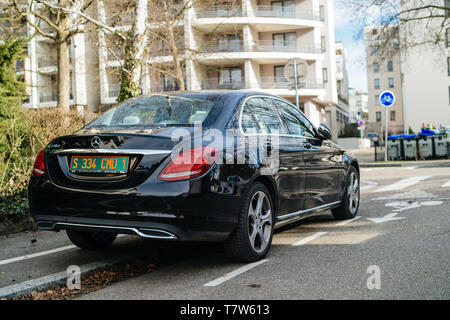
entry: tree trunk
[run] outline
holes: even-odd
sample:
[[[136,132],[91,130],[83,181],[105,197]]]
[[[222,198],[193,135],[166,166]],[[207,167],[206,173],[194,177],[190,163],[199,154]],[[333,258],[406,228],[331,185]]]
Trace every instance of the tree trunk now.
[[[174,79],[177,84],[180,91],[185,91],[184,77],[183,74],[182,66],[180,60],[179,53],[176,40],[176,36],[175,31],[173,27],[169,21],[168,34],[169,40],[169,44],[171,48],[171,52],[172,54],[175,72],[174,73],[176,78]]]
[[[137,0],[136,7],[136,16],[133,28],[132,35],[130,32],[125,48],[125,53],[123,70],[121,74],[121,84],[120,93],[117,101],[120,102],[132,97],[137,96],[141,94],[141,90],[140,86],[141,82],[141,74],[144,52],[146,46],[147,40],[145,33],[148,13],[148,0]]]
[[[70,70],[69,45],[68,41],[61,41],[57,47],[57,53],[58,75],[58,82],[57,101],[58,107],[65,111],[69,111],[70,103],[69,101],[70,97],[70,89],[71,85]]]

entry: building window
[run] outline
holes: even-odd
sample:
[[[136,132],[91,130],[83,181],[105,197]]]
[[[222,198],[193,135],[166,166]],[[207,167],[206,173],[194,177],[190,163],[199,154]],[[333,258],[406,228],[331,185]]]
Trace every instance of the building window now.
[[[446,31],[446,46],[449,47],[450,47],[450,28],[447,28]]]
[[[394,70],[393,61],[388,61],[388,70],[389,72],[393,72]]]
[[[325,36],[321,36],[321,50],[322,52],[326,52],[326,38]]]
[[[394,78],[389,78],[388,81],[389,88],[394,88]]]
[[[325,20],[325,9],[324,5],[320,5],[319,10],[320,20],[323,21]]]
[[[284,66],[274,66],[274,79],[276,83],[283,82],[285,82],[286,81],[284,75]]]
[[[379,95],[375,95],[375,105],[379,106],[380,104],[380,102],[379,99],[380,101],[379,97],[381,97]]]
[[[374,88],[376,89],[380,89],[380,80],[378,79],[374,79]]]
[[[280,52],[290,51],[295,52],[297,49],[297,36],[296,32],[288,32],[286,33],[276,33],[272,34],[274,51],[282,51]]]
[[[378,63],[374,63],[373,67],[373,71],[374,73],[378,73],[379,71],[379,64]]]
[[[381,112],[376,112],[376,122],[381,122],[382,118],[381,116]]]
[[[445,15],[446,17],[450,17],[450,0],[445,0],[445,8],[446,12]]]
[[[377,29],[373,29],[372,31],[372,35],[377,35],[378,31]]]
[[[327,68],[323,68],[322,71],[323,82],[326,83],[328,82],[328,75]]]
[[[450,77],[450,57],[447,58],[448,68],[448,74]]]
[[[390,111],[390,121],[395,121],[395,115],[396,115],[395,111]]]

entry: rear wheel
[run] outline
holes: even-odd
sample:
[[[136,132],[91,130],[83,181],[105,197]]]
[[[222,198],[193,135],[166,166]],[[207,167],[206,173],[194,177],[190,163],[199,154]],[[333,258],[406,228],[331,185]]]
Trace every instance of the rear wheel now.
[[[359,207],[360,195],[359,176],[358,172],[354,166],[350,166],[347,177],[346,186],[344,194],[341,205],[337,209],[332,209],[332,213],[336,220],[342,220],[351,219],[355,217],[358,211]]]
[[[69,229],[65,231],[72,243],[81,248],[85,250],[98,250],[106,248],[111,245],[117,236],[117,234],[108,232],[93,231],[89,231],[73,230]]]
[[[228,257],[235,261],[251,262],[259,260],[266,256],[270,248],[272,240],[274,227],[274,220],[273,203],[269,192],[265,186],[260,183],[255,183],[249,190],[240,212],[238,225],[232,235],[225,243],[225,249]]]

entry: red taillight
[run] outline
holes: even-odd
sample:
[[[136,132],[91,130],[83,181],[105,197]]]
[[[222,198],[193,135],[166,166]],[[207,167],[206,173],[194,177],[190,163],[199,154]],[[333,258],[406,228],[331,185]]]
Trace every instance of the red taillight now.
[[[159,175],[158,178],[165,181],[177,181],[195,178],[201,176],[209,170],[215,162],[219,154],[217,149],[210,147],[203,147],[191,149],[185,152],[180,152],[177,157],[171,159],[164,169]]]
[[[34,163],[33,172],[34,175],[39,177],[44,175],[45,173],[45,161],[44,152],[42,149],[37,155]]]

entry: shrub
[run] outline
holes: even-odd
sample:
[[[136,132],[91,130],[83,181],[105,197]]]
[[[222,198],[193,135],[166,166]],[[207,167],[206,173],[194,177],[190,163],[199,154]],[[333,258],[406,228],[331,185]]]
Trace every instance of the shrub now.
[[[71,133],[81,128],[92,116],[86,117],[76,111],[65,112],[57,108],[39,109],[35,110],[29,109],[23,109],[19,106],[3,107],[4,118],[0,118],[0,219],[15,216],[26,216],[28,213],[28,207],[26,195],[26,189],[30,176],[35,156],[39,150],[43,148],[55,137]]]

